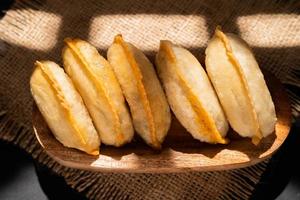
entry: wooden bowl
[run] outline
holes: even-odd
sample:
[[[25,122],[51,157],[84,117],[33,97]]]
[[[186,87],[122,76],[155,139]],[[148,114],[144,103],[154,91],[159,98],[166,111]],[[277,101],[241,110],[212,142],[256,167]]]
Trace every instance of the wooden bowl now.
[[[288,135],[291,123],[291,110],[287,95],[282,85],[279,80],[269,73],[263,72],[274,102],[278,121],[277,121],[275,133],[262,140],[258,146],[253,145],[250,139],[240,137],[232,130],[229,131],[228,136],[232,142],[226,145],[213,145],[200,142],[192,138],[190,135],[173,116],[172,124],[161,151],[157,152],[148,147],[141,139],[136,137],[131,143],[119,148],[109,146],[101,145],[100,156],[92,156],[84,153],[78,150],[65,147],[55,139],[44,120],[36,105],[33,106],[33,125],[34,131],[39,142],[48,154],[59,163],[67,167],[104,172],[114,172],[147,173],[147,172],[162,173],[196,171],[204,171],[225,170],[250,166],[269,158],[282,144]]]

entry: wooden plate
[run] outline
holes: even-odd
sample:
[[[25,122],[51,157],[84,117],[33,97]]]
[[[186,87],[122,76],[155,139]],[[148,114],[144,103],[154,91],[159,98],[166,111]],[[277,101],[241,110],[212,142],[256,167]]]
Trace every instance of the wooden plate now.
[[[291,123],[291,111],[287,95],[282,85],[279,80],[269,73],[265,73],[265,77],[275,105],[278,120],[276,126],[275,134],[263,139],[258,146],[253,145],[250,139],[240,137],[230,129],[229,133],[230,143],[226,145],[211,145],[194,140],[191,136],[180,124],[173,116],[171,128],[160,152],[154,151],[145,144],[141,139],[136,137],[133,142],[120,148],[101,145],[100,156],[91,156],[75,149],[66,148],[54,138],[37,107],[33,105],[33,125],[36,136],[38,140],[47,153],[54,159],[61,164],[68,167],[103,172],[128,172],[132,173],[139,172],[155,172],[159,173],[196,171],[204,171],[225,170],[249,166],[265,160],[275,152],[285,140],[289,132]]]

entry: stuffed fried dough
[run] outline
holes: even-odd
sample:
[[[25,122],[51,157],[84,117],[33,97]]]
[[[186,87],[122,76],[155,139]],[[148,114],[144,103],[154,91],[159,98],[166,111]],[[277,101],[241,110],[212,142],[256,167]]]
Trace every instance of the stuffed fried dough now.
[[[170,106],[177,118],[181,123],[191,134],[194,138],[204,142],[213,143],[220,143],[224,144],[228,141],[224,138],[228,130],[228,124],[213,88],[204,70],[196,58],[187,50],[173,44],[169,41],[161,41],[159,51],[156,57],[156,64],[159,76],[164,86]]]
[[[89,154],[98,155],[99,153],[100,140],[96,130],[79,94],[76,90],[72,82],[62,69],[56,63],[49,61],[37,61],[35,64],[35,69],[30,80],[30,84],[32,95],[41,113],[55,137],[65,146],[75,148],[84,151]]]
[[[121,35],[117,35],[115,38],[113,43],[110,47],[107,54],[108,60],[112,66],[120,84],[131,111],[134,127],[138,134],[143,138],[146,143],[154,148],[159,149],[169,129],[171,121],[171,117],[169,107],[164,93],[156,74],[153,66],[147,58],[141,51],[131,44],[124,41]]]
[[[206,69],[215,89],[228,120],[233,129],[239,134],[244,137],[251,137],[254,144],[258,144],[261,139],[275,131],[276,115],[274,105],[262,73],[250,48],[244,40],[233,34],[228,33],[223,33],[218,26],[213,37],[209,42],[206,51]]]
[[[101,56],[98,52],[97,49],[87,42],[77,39],[68,39],[65,40],[66,45],[62,54],[65,70],[72,80],[81,95],[94,123],[97,130],[100,135],[101,140],[104,144],[116,146],[120,146],[131,141],[134,133],[132,124],[129,112],[126,106],[124,98],[119,84],[111,66],[106,59]]]

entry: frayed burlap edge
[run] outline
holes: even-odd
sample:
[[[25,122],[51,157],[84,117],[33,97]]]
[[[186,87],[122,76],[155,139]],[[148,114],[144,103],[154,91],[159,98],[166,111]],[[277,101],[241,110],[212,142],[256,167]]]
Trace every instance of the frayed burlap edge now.
[[[187,182],[194,178],[198,181],[202,179],[205,181],[205,179],[211,176],[218,176],[222,177],[224,173],[227,173],[227,178],[231,176],[233,178],[226,181],[226,186],[222,192],[222,198],[229,199],[244,199],[248,198],[265,170],[267,166],[268,160],[250,167],[224,172],[211,172],[199,173],[195,172],[175,174],[134,174],[135,178],[129,177],[133,174],[116,174],[110,173],[100,174],[100,173],[74,169],[65,167],[59,164],[46,154],[41,147],[31,130],[26,129],[26,128],[10,119],[6,112],[3,110],[0,114],[0,139],[18,146],[23,149],[40,163],[47,166],[57,174],[64,177],[68,185],[76,190],[85,194],[87,198],[94,199],[139,199],[143,197],[134,196],[134,191],[124,190],[117,183],[116,178],[110,178],[113,176],[117,176],[121,179],[128,179],[135,180],[138,182],[148,178],[152,180],[156,179],[161,180],[167,179],[173,176],[173,179],[179,178],[181,182],[185,178]],[[174,191],[166,191],[165,190],[167,199],[171,197],[168,193],[174,193]],[[160,192],[155,196],[160,197]],[[139,189],[139,184],[135,186]],[[230,189],[234,187],[234,190]]]

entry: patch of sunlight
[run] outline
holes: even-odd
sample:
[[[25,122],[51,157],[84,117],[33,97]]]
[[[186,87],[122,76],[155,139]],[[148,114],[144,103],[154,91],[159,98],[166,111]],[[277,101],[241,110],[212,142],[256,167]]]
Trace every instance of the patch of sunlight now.
[[[196,15],[169,15],[147,14],[139,14],[137,15],[131,14],[125,15],[113,15],[99,16],[94,18],[91,24],[89,36],[89,41],[91,42],[99,48],[103,49],[107,49],[111,44],[115,35],[121,33],[126,41],[129,41],[139,48],[144,51],[157,51],[160,40],[168,39],[177,44],[189,48],[194,48],[205,47],[209,37],[207,29],[205,17]]]
[[[53,13],[49,13],[41,11],[28,9],[24,10],[12,10],[8,12],[6,16],[8,19],[2,21],[8,25],[3,25],[11,30],[4,30],[0,38],[12,44],[22,47],[30,49],[42,51],[46,51],[54,47],[57,41],[57,37],[60,26],[62,21],[61,17]],[[21,16],[30,16],[27,20],[26,17],[21,19]],[[22,14],[14,12],[25,12]],[[18,17],[12,17],[16,15]],[[31,24],[35,24],[34,26]]]
[[[288,47],[300,45],[300,15],[292,14],[259,14],[255,15],[243,16],[237,18],[237,24],[240,30],[242,36],[251,46],[262,47]],[[288,36],[291,35],[291,37]]]

